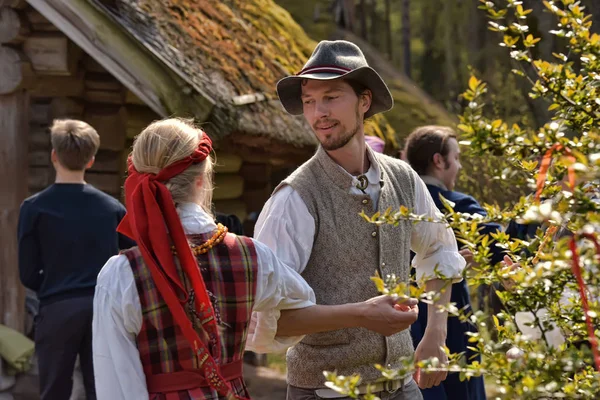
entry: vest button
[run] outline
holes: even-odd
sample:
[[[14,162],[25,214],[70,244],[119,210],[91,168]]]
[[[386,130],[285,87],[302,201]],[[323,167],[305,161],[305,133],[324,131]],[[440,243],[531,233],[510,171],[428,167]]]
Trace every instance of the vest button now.
[[[371,235],[373,236],[371,237],[376,237],[377,236],[377,232],[375,231],[373,231]]]
[[[362,204],[366,204],[365,205],[369,203],[370,202],[366,199],[363,199],[362,202]]]
[[[384,262],[380,265],[383,267],[387,266],[386,265],[386,263]]]

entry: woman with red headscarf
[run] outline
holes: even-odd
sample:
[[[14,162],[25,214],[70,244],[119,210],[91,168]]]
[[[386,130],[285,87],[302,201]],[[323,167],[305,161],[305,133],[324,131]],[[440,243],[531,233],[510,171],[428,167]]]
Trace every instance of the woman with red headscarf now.
[[[314,293],[299,275],[276,259],[268,247],[249,238],[228,233],[226,227],[215,223],[211,211],[213,162],[210,157],[211,141],[204,132],[182,119],[169,119],[152,123],[136,138],[130,158],[125,190],[127,214],[117,230],[137,241],[137,246],[110,259],[99,274],[94,302],[93,345],[97,394],[99,399],[241,399],[249,397],[242,376],[242,362],[252,311],[272,312],[275,326],[279,310],[304,308],[315,305]],[[302,338],[283,338],[285,348]]]

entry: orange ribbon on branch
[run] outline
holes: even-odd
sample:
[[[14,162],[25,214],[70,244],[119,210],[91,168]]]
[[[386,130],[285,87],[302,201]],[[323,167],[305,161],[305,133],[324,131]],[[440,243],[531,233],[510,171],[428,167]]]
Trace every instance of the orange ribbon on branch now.
[[[582,275],[579,259],[577,251],[576,234],[570,240],[569,245],[572,255],[572,272],[576,278],[580,294],[588,332],[588,338],[592,351],[596,370],[600,370],[600,353],[598,349],[598,341],[595,334],[595,329],[590,314],[590,310],[587,295],[588,290]],[[574,192],[575,184],[575,172],[572,164],[576,161],[570,149],[556,142],[549,150],[548,148],[541,161],[537,182],[537,188],[535,197],[536,201],[540,200],[543,189],[549,168],[552,162],[552,156],[554,152],[563,150],[572,163],[567,168],[568,174],[569,186]],[[579,234],[580,237],[588,239],[593,242],[596,250],[596,257],[600,258],[600,245],[597,239],[593,234],[587,233]],[[556,231],[556,227],[551,227],[552,231],[548,233],[546,237],[551,236]]]
[[[552,160],[552,156],[555,151],[559,151],[564,149],[564,152],[568,155],[569,159],[574,163],[575,162],[575,158],[572,154],[571,150],[561,144],[557,143],[547,150],[543,157],[541,161],[540,168],[537,181],[537,188],[535,197],[538,202],[540,199],[541,195],[545,182],[548,170],[551,164]],[[575,172],[572,165],[568,165],[568,171],[569,185],[572,191],[575,187]]]
[[[587,327],[588,331],[588,337],[592,350],[596,370],[600,371],[600,353],[598,349],[598,341],[595,334],[595,329],[591,319],[589,306],[586,292],[588,291],[584,281],[579,263],[579,257],[577,251],[576,237],[574,235],[570,241],[569,245],[572,253],[572,270],[577,280]],[[594,234],[585,233],[580,235],[580,236],[588,239],[594,243],[596,250],[596,257],[600,257],[600,245]]]

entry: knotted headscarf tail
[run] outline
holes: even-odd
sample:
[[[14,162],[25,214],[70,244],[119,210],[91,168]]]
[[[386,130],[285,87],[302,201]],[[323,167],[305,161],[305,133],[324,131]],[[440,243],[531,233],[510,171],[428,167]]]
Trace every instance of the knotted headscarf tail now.
[[[199,269],[188,243],[171,195],[164,182],[180,174],[192,165],[203,162],[209,155],[212,150],[212,141],[204,133],[197,148],[190,156],[166,166],[157,174],[141,173],[136,170],[131,158],[128,159],[128,176],[124,185],[127,213],[116,230],[135,240],[159,292],[164,299],[169,309],[197,356],[206,381],[220,394],[237,398],[221,374],[215,359],[221,357],[221,349],[215,314]],[[174,245],[181,267],[191,283],[195,294],[195,308],[202,322],[203,338],[198,335],[186,313],[182,304],[188,301],[188,295],[179,277],[170,244]]]

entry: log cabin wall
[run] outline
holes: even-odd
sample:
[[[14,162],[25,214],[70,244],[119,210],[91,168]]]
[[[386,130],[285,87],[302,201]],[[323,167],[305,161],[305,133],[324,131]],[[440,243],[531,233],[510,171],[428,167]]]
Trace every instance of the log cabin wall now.
[[[17,234],[18,216],[21,203],[27,195],[27,153],[28,149],[27,134],[29,111],[29,99],[28,90],[32,85],[34,74],[23,52],[23,43],[30,31],[22,12],[26,3],[18,1],[9,1],[7,7],[0,7],[0,83],[0,134],[2,141],[0,152],[0,218],[0,323],[22,332],[24,328],[25,312],[24,302],[25,294],[24,288],[20,284],[18,269]]]
[[[33,194],[53,183],[55,174],[50,161],[50,140],[49,129],[54,119],[67,118],[81,119],[95,128],[100,136],[100,147],[94,165],[86,174],[86,181],[103,191],[123,201],[122,185],[126,169],[126,157],[133,138],[146,125],[159,117],[92,58],[84,52],[38,12],[29,6],[23,11],[31,30],[23,44],[23,52],[31,64],[37,80],[30,91],[31,103],[29,146],[29,193]]]
[[[99,132],[101,143],[94,165],[86,174],[86,180],[99,189],[123,201],[122,187],[126,169],[126,158],[135,136],[147,125],[160,117],[93,59],[43,16],[23,0],[0,1],[0,63],[4,74],[0,79],[0,95],[1,111],[13,119],[3,118],[4,163],[0,161],[0,173],[7,175],[16,174],[17,178],[4,180],[3,193],[11,193],[0,203],[0,230],[5,236],[0,247],[0,322],[22,331],[24,319],[24,292],[18,277],[16,230],[19,207],[24,198],[39,192],[54,182],[55,174],[50,159],[51,146],[49,129],[54,119],[71,118],[85,120]],[[214,211],[236,215],[243,223],[252,212],[256,217],[273,190],[271,179],[272,168],[265,159],[263,165],[248,154],[232,154],[224,143],[216,153]],[[253,223],[245,234],[253,234]]]
[[[215,155],[215,170],[213,200],[214,210],[221,213],[235,215],[243,222],[247,216],[247,208],[242,197],[246,189],[246,184],[241,174],[243,160],[240,156],[222,151],[217,151]]]

